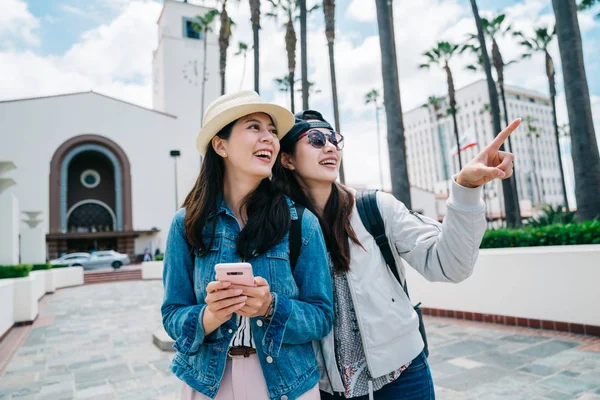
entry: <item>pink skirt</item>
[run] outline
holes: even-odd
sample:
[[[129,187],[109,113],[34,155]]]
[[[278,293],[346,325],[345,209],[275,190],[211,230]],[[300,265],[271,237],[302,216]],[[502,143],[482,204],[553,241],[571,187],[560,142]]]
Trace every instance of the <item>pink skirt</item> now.
[[[268,392],[260,364],[257,356],[254,354],[247,358],[241,358],[227,359],[226,368],[217,394],[214,400],[269,400]],[[184,383],[182,390],[182,400],[206,400],[210,398],[196,391]],[[319,388],[318,384],[298,398],[298,400],[320,400]]]

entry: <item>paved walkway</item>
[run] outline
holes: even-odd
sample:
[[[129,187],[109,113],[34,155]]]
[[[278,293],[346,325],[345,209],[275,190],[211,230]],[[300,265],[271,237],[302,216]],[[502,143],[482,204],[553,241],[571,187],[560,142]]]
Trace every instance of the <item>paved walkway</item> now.
[[[31,330],[0,378],[0,399],[177,399],[181,384],[169,373],[168,366],[173,354],[159,351],[152,343],[151,334],[160,324],[159,306],[162,299],[162,289],[160,281],[135,281],[96,285],[89,285],[61,290],[45,298],[40,316],[32,327],[22,329]],[[430,362],[435,380],[437,399],[466,399],[600,399],[600,340],[595,338],[439,318],[427,318],[426,323],[431,350]]]

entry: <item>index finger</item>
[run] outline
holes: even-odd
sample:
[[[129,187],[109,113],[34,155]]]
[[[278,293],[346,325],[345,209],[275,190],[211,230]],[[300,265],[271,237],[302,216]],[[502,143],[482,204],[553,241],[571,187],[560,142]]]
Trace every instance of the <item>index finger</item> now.
[[[212,281],[207,285],[206,290],[209,294],[217,290],[225,289],[232,285],[230,284],[232,283],[225,281]]]
[[[518,118],[509,124],[505,129],[500,132],[490,144],[489,147],[490,147],[498,151],[502,145],[505,141],[515,129],[519,126],[521,122],[521,118]]]

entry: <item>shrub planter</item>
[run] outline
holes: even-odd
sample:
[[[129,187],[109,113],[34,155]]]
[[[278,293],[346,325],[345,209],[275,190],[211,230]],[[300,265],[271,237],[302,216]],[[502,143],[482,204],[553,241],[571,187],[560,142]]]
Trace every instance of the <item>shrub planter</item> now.
[[[164,267],[163,261],[149,261],[142,263],[142,279],[146,280],[147,279],[162,279],[163,275],[163,265]]]
[[[36,286],[38,281],[37,277],[31,275],[24,278],[18,278],[7,280],[12,282],[14,291],[13,295],[14,323],[32,322],[38,316],[38,300],[36,292]]]
[[[14,284],[12,279],[6,279],[0,280],[0,338],[13,326],[14,322]]]
[[[83,285],[84,281],[83,271],[83,267],[70,267],[66,268],[54,268],[52,269],[55,279],[55,285],[56,289],[73,286]]]
[[[33,278],[33,288],[35,296],[37,300],[41,299],[46,293],[46,276],[48,272],[44,270],[40,270],[36,271],[31,271],[29,276]]]
[[[451,310],[452,313],[433,312],[432,315],[453,316],[461,316],[474,313],[499,317],[500,321],[490,321],[484,317],[487,322],[503,322],[510,325],[517,325],[518,319],[526,319],[533,322],[524,326],[545,327],[576,332],[581,325],[590,326],[593,331],[600,328],[600,313],[598,309],[599,291],[597,286],[600,281],[600,245],[574,245],[567,246],[524,247],[520,248],[486,249],[481,250],[472,276],[460,284],[432,283],[428,282],[412,268],[407,267],[407,275],[408,285],[413,303],[422,302],[424,307],[436,310]]]

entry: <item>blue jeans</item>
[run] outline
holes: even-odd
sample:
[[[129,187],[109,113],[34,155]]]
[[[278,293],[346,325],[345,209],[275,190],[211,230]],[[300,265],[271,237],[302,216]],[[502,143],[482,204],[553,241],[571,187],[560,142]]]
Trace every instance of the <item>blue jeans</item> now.
[[[379,390],[374,392],[374,400],[435,400],[434,387],[430,369],[425,355],[423,352],[413,360],[409,368],[402,372],[399,378],[393,382],[389,383]],[[321,391],[321,400],[337,400],[344,398],[343,394],[331,394]],[[368,400],[368,395],[354,398],[352,400]]]

